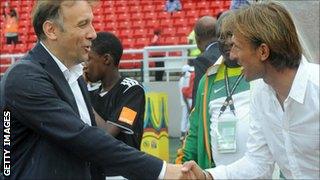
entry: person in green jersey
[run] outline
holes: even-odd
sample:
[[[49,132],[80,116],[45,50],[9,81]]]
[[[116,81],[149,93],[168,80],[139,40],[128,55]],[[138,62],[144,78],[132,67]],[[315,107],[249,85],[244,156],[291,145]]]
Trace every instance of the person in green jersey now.
[[[241,67],[229,58],[230,50],[232,46],[231,41],[233,25],[230,21],[232,16],[229,15],[233,12],[229,11],[221,15],[221,30],[218,42],[220,50],[222,55],[214,65],[209,68],[201,79],[198,88],[195,106],[189,117],[190,127],[189,133],[180,152],[178,150],[178,156],[175,163],[182,163],[191,160],[196,161],[201,168],[211,168],[221,164],[226,164],[234,161],[243,156],[246,149],[246,141],[248,136],[249,116],[249,106],[250,88],[249,83],[242,78]]]

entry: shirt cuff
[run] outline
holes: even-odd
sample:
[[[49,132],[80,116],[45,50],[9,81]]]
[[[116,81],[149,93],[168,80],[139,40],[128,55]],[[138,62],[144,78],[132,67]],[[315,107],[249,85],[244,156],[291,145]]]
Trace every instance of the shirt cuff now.
[[[158,179],[164,179],[165,174],[167,165],[165,161],[163,161],[163,165],[160,173],[158,177]]]
[[[211,174],[214,179],[228,179],[227,176],[226,170],[226,166],[222,166],[222,165],[220,166],[215,167],[217,168],[206,169],[206,171],[207,171]]]

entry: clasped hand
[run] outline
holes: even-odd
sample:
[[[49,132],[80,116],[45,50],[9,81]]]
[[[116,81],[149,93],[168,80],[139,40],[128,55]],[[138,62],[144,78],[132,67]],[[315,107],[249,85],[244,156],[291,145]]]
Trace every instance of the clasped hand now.
[[[167,164],[167,167],[164,180],[165,179],[213,179],[211,175],[207,172],[203,171],[194,161],[187,161],[189,162],[185,162],[183,165],[177,164]]]

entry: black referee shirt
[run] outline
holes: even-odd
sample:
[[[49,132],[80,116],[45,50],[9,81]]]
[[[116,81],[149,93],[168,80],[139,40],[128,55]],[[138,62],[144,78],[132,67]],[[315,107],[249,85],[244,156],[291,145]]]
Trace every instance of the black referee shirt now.
[[[140,146],[143,132],[143,126],[145,107],[145,95],[144,90],[141,84],[137,81],[129,78],[122,78],[114,85],[110,91],[106,92],[102,92],[102,86],[95,90],[90,92],[90,96],[92,104],[95,110],[102,118],[110,123],[119,127],[121,131],[116,137],[117,139],[122,141],[128,145],[137,149],[140,150]]]

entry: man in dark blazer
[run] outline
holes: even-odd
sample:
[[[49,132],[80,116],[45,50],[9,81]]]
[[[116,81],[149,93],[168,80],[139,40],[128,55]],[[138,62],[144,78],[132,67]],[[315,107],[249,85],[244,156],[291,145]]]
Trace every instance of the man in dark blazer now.
[[[93,16],[91,3],[86,1],[38,1],[33,14],[33,25],[39,41],[33,49],[21,60],[9,68],[1,82],[1,120],[3,124],[5,118],[2,112],[10,110],[10,144],[3,147],[5,151],[10,151],[10,179],[90,179],[90,164],[95,164],[108,175],[119,174],[130,179],[138,179],[177,178],[181,175],[180,166],[165,163],[161,160],[136,150],[115,139],[110,135],[95,126],[94,117],[84,81],[83,81],[80,63],[88,58],[91,42],[96,36],[92,23]],[[1,165],[1,173],[7,166],[2,158]],[[8,175],[7,170],[4,176]]]
[[[193,109],[196,99],[196,94],[199,82],[201,78],[205,73],[209,67],[213,65],[218,59],[221,55],[217,41],[217,34],[215,28],[216,20],[214,17],[208,16],[204,16],[199,19],[196,23],[194,29],[195,33],[195,37],[198,49],[202,52],[201,53],[195,60],[194,58],[193,62],[195,70],[195,77],[192,96],[192,107]]]

